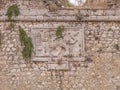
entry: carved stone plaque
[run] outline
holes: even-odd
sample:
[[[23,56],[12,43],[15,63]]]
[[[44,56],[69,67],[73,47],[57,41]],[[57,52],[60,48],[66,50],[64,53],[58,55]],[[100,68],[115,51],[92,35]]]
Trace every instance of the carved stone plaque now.
[[[55,69],[60,70],[58,69],[67,70],[69,69],[69,62],[78,61],[80,61],[84,59],[84,33],[83,29],[81,29],[78,27],[65,27],[64,31],[62,32],[63,34],[63,38],[57,38],[56,33],[56,28],[40,28],[32,29],[32,33],[31,35],[33,40],[34,48],[34,52],[36,53],[34,53],[32,61],[41,61],[48,62],[48,69]]]

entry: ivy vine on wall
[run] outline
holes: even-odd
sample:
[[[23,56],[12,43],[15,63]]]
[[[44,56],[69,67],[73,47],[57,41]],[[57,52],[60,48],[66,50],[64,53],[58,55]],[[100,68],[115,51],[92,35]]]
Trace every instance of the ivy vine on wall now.
[[[27,60],[28,60],[32,57],[33,47],[32,39],[29,37],[28,36],[24,29],[23,28],[19,26],[19,36],[21,44],[23,47],[22,54],[24,59]]]

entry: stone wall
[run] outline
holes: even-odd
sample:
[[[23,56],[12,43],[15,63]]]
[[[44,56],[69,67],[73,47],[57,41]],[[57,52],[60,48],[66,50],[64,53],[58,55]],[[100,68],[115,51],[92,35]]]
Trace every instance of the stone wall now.
[[[96,1],[92,0],[86,0],[86,2],[84,6],[87,8],[92,8],[93,9],[98,8],[96,9],[101,9],[112,8],[110,9],[114,8],[118,8],[119,2],[118,0],[94,0]]]
[[[119,90],[120,88],[120,49],[117,48],[120,47],[120,23],[119,25],[120,17],[120,10],[85,10],[77,9],[79,10],[69,9],[62,9],[55,12],[50,12],[46,9],[39,9],[39,7],[33,8],[28,5],[32,5],[32,0],[29,4],[28,1],[24,1],[24,5],[21,4],[21,2],[17,3],[20,9],[20,14],[17,18],[13,17],[14,21],[12,21],[15,25],[15,31],[8,28],[10,22],[5,15],[8,5],[6,5],[6,8],[0,10],[0,28],[2,36],[2,44],[0,48],[0,90]],[[59,44],[66,45],[64,41],[71,40],[70,43],[75,41],[79,44],[68,47],[74,51],[69,52],[73,55],[77,56],[78,58],[72,57],[67,58],[67,61],[62,60],[63,64],[67,65],[67,68],[55,62],[51,62],[50,60],[44,61],[43,62],[40,56],[39,61],[33,61],[34,55],[30,62],[26,62],[23,58],[21,53],[22,49],[21,44],[19,40],[19,36],[18,27],[21,26],[33,40],[33,44],[35,44],[35,40],[33,34],[38,31],[43,37],[44,40],[54,38],[54,34],[56,29],[59,25],[63,25],[65,27],[65,31],[63,33],[65,38],[62,40],[60,39],[57,43],[55,40],[55,46]],[[78,56],[78,48],[82,48],[82,55]],[[42,48],[45,51],[47,47],[43,45]],[[54,44],[50,42],[44,45],[49,45]],[[66,51],[68,51],[67,47],[69,46],[65,47]],[[49,68],[49,65],[52,65],[52,68]],[[40,38],[37,43],[41,42]],[[42,54],[45,56],[41,51],[40,55]],[[47,35],[48,32],[52,33]],[[46,43],[43,40],[42,43]],[[50,59],[51,57],[47,58]],[[83,57],[81,60],[80,58]],[[33,46],[36,47],[36,45]],[[56,53],[59,51],[55,52]]]

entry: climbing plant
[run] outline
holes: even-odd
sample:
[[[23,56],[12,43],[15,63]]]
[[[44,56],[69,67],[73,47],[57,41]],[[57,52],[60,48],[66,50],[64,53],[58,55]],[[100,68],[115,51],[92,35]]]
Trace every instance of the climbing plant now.
[[[32,39],[29,37],[28,36],[24,29],[20,27],[19,28],[19,36],[21,43],[21,44],[23,47],[22,54],[24,59],[26,60],[30,59],[32,55],[33,49]]]
[[[19,15],[20,13],[19,9],[17,5],[13,5],[11,6],[7,9],[7,13],[6,14],[9,20],[11,20],[11,19],[14,15],[15,17]]]
[[[56,32],[56,36],[59,38],[63,38],[63,33],[64,27],[62,26],[58,26]]]

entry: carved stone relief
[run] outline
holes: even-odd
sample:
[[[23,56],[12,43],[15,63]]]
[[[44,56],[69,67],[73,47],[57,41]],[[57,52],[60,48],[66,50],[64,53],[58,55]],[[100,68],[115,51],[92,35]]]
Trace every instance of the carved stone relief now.
[[[74,61],[78,61],[78,62],[84,59],[84,33],[83,29],[78,28],[74,27],[70,28],[65,27],[65,30],[63,32],[63,38],[57,38],[56,34],[55,33],[56,28],[42,28],[32,29],[31,35],[33,40],[34,46],[34,50],[35,52],[33,56],[33,61],[43,61],[48,62],[48,69],[59,69],[57,70],[62,69],[67,70],[69,69],[69,65],[68,62]]]

